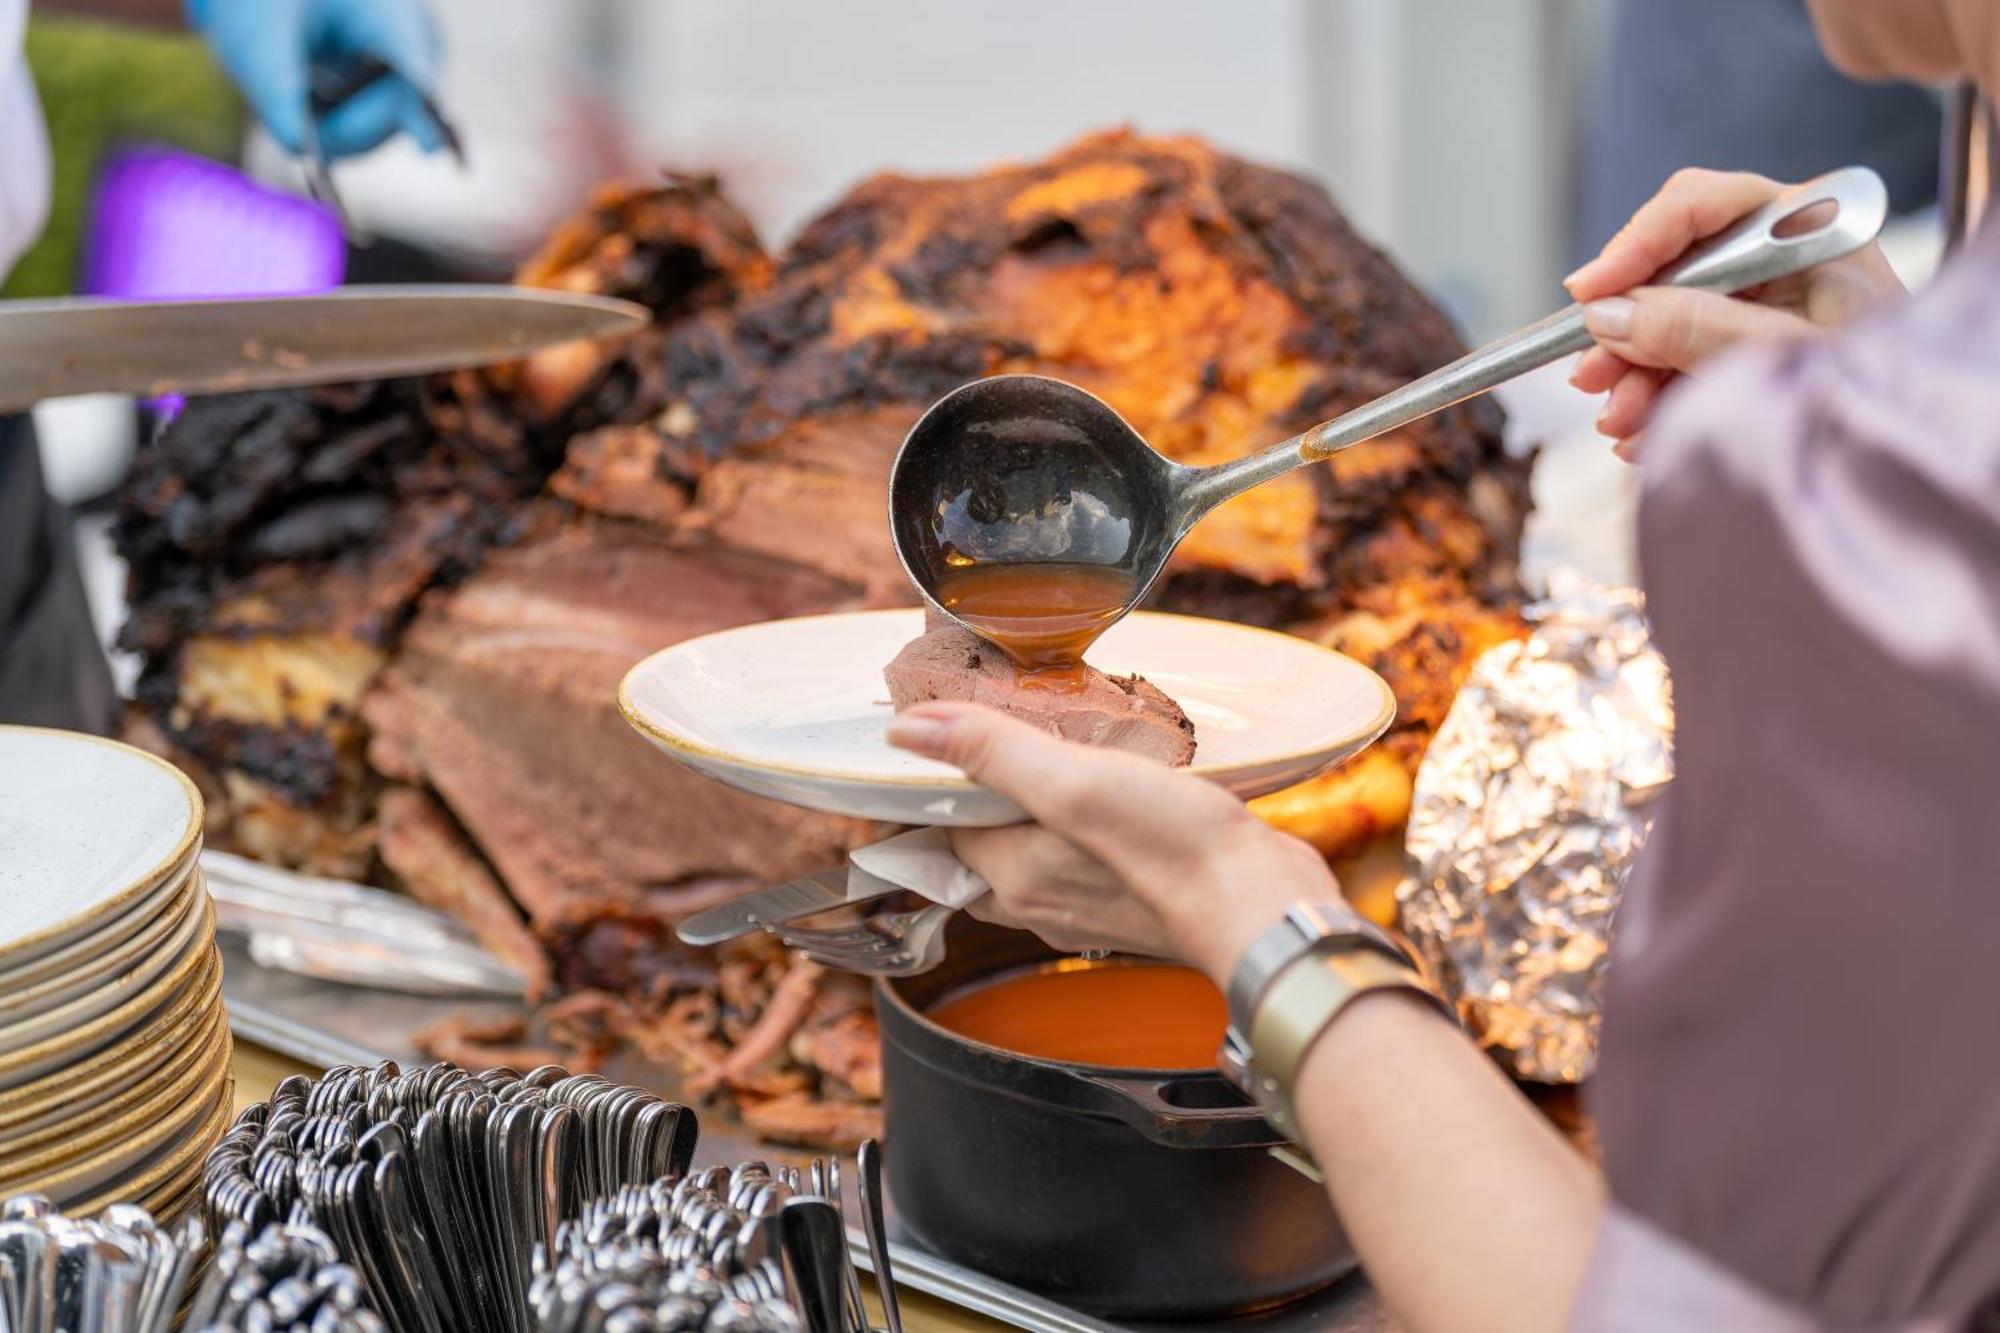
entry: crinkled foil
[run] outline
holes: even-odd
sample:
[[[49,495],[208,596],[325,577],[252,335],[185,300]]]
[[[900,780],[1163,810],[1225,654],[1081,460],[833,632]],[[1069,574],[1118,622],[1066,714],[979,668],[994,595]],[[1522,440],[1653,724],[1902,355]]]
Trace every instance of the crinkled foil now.
[[[1665,662],[1650,645],[1641,596],[1636,590],[1561,586],[1527,612],[1537,626],[1526,640],[1496,647],[1478,660],[1427,752],[1417,776],[1406,841],[1407,875],[1398,893],[1403,925],[1470,1028],[1520,1078],[1553,1083],[1581,1082],[1594,1070],[1600,1021],[1601,979],[1620,890],[1650,827],[1652,806],[1672,774],[1672,708]]]

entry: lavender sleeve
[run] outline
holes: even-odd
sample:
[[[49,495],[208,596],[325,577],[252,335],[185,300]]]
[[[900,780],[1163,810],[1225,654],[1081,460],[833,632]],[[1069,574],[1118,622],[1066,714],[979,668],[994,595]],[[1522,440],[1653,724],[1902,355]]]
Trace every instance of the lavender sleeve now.
[[[1640,522],[1641,560],[1657,640],[1672,670],[1677,720],[1675,784],[1621,909],[1610,970],[1600,1070],[1592,1091],[1617,1216],[1816,1322],[1876,1329],[1965,1316],[2000,1290],[2000,230],[1990,227],[1929,288],[1835,339],[1734,356],[1672,396],[1648,438]],[[1607,1236],[1590,1288],[1598,1302],[1646,1266]]]

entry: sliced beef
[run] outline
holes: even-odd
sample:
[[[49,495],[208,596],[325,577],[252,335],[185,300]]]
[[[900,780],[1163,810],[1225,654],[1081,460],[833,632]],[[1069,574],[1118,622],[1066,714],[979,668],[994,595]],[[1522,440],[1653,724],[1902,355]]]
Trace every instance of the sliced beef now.
[[[383,860],[410,895],[461,920],[486,948],[522,973],[530,1002],[540,1001],[548,989],[552,974],[548,955],[525,926],[517,907],[438,804],[421,790],[398,787],[384,793],[378,805],[378,846]]]
[[[1025,678],[1004,654],[960,626],[939,623],[905,647],[884,671],[893,706],[899,711],[918,703],[936,701],[972,702],[990,707],[1074,742],[1129,751],[1175,767],[1190,764],[1197,749],[1193,724],[1177,703],[1139,676],[1114,677],[1086,666],[1076,684],[1042,685]]]
[[[400,653],[363,703],[374,767],[397,780],[431,786],[495,869],[555,959],[564,986],[641,987],[685,960],[670,931],[688,913],[762,882],[799,875],[837,863],[854,831],[847,822],[737,792],[664,757],[626,722],[618,708],[618,685],[632,665],[659,648],[711,630],[841,606],[856,590],[805,569],[702,544],[678,545],[636,524],[604,520],[565,524],[490,558],[476,577],[432,599],[406,633]]]

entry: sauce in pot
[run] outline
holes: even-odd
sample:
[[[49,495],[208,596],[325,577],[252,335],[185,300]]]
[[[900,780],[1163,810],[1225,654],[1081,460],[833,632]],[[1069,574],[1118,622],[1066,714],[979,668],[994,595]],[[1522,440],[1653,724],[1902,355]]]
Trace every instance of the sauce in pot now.
[[[949,571],[939,582],[938,601],[984,637],[1001,647],[1024,673],[1024,683],[1055,686],[1081,682],[1081,655],[1118,617],[1133,589],[1130,574],[1111,566],[1058,563],[972,564]]]
[[[928,1012],[929,1019],[959,1035],[984,1044],[1043,1059],[1122,1068],[1192,1070],[1213,1068],[1227,1022],[1226,1003],[1220,991],[1200,971],[1174,963],[1062,960],[1031,972],[1002,977],[953,995]]]

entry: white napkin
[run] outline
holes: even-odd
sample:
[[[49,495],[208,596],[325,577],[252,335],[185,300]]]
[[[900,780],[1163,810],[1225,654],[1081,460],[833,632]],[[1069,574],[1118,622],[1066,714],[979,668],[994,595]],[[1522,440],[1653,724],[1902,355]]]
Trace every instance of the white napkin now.
[[[856,898],[874,891],[852,873],[854,868],[914,892],[934,902],[960,910],[989,890],[983,878],[960,863],[952,852],[945,829],[935,827],[912,830],[850,852],[849,897]]]

